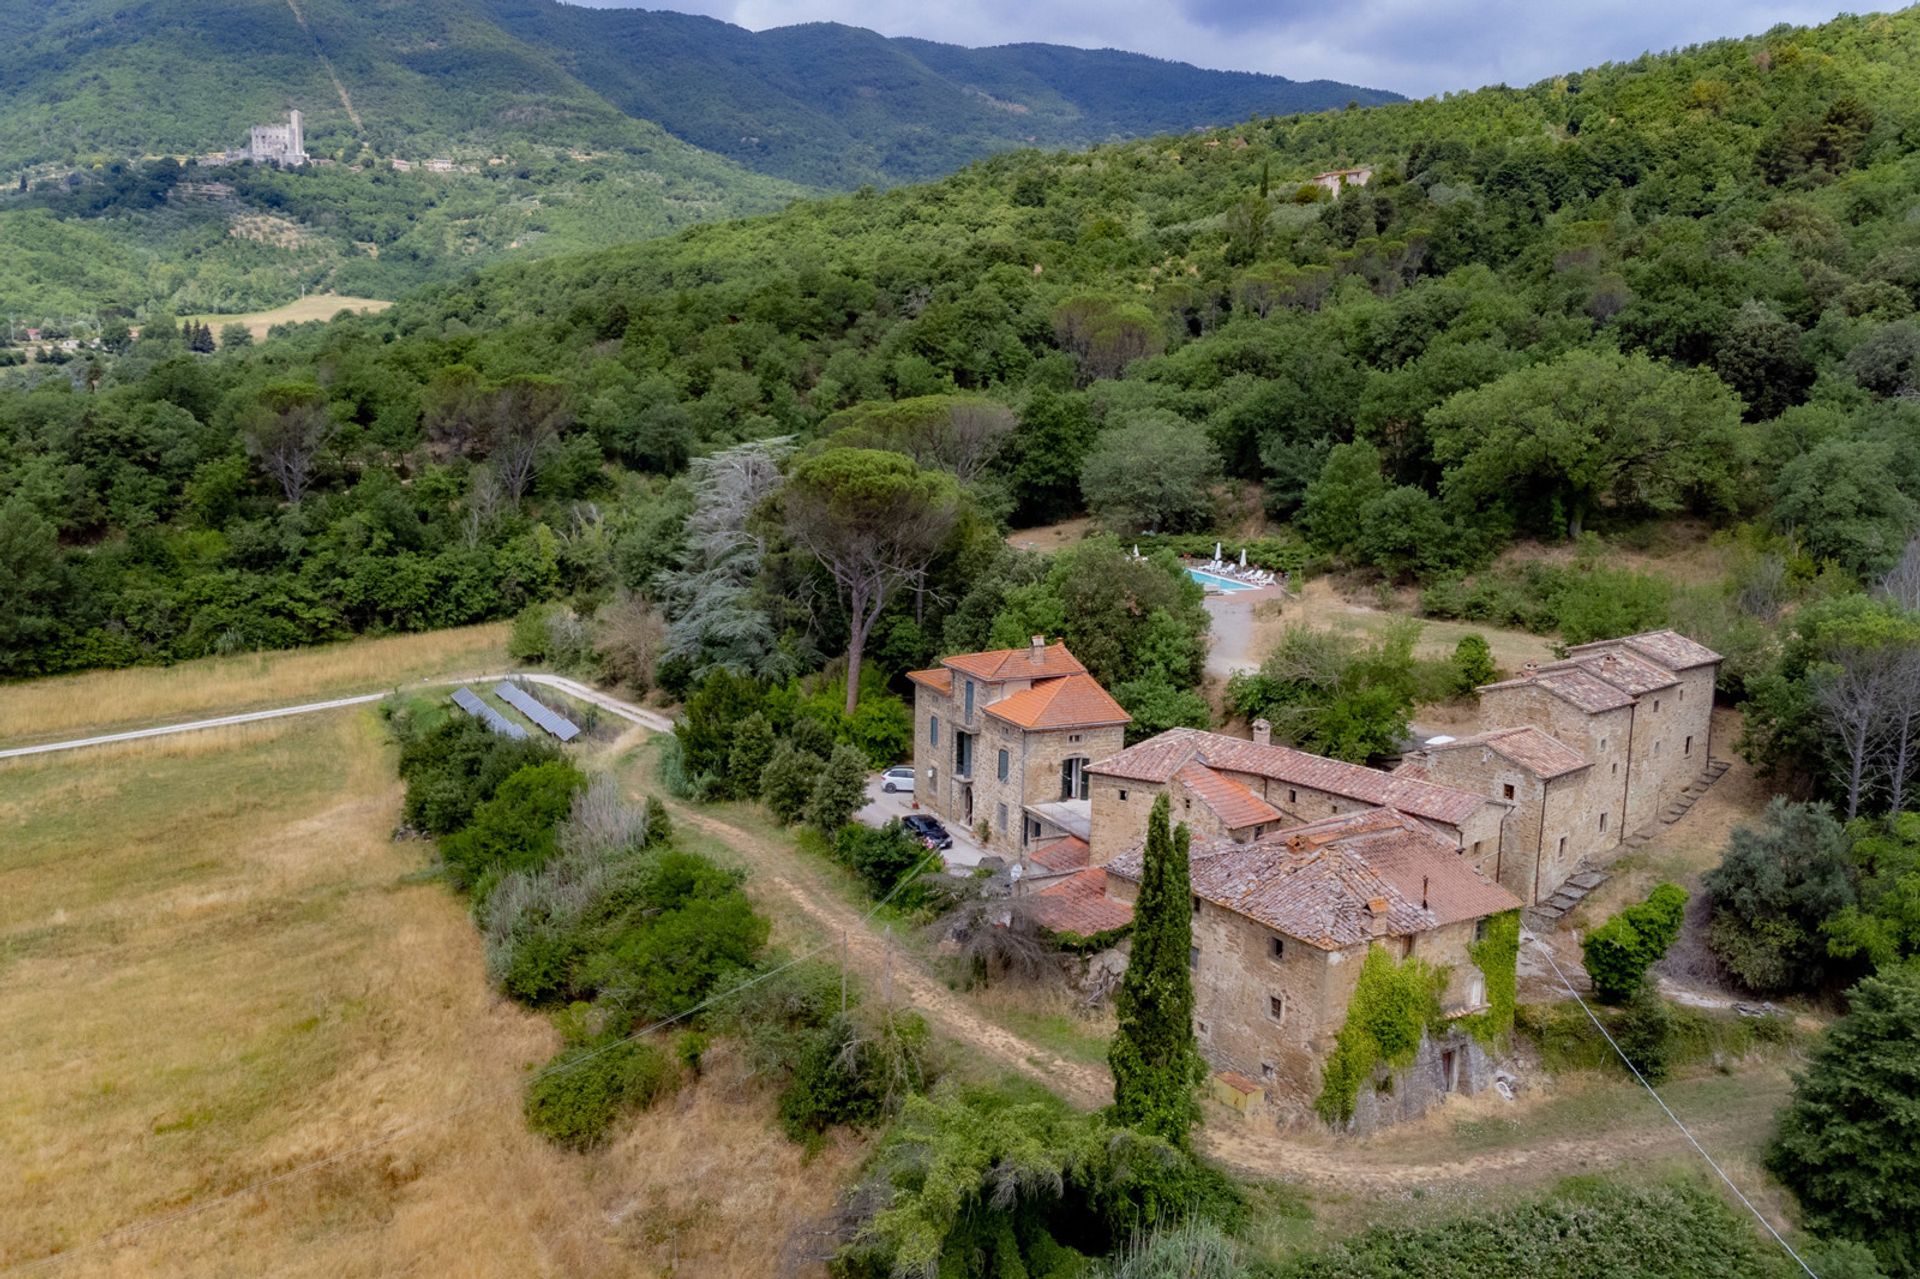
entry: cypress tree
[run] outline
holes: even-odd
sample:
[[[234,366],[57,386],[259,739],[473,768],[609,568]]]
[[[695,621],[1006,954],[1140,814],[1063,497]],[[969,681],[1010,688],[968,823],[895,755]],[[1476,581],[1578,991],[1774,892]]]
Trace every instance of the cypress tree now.
[[[1155,802],[1149,818],[1140,889],[1136,900],[1129,961],[1116,1001],[1118,1026],[1110,1045],[1109,1062],[1115,1081],[1114,1120],[1184,1148],[1200,1110],[1193,1092],[1206,1075],[1193,1030],[1194,993],[1188,959],[1192,942],[1189,861],[1190,833],[1184,824],[1170,831],[1169,800],[1162,794]]]

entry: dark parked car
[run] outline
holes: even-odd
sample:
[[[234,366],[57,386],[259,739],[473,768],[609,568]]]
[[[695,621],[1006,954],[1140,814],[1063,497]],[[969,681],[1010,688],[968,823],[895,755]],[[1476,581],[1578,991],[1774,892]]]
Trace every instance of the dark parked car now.
[[[943,851],[953,847],[953,839],[947,830],[938,820],[923,814],[909,814],[901,819],[903,827],[928,848]]]

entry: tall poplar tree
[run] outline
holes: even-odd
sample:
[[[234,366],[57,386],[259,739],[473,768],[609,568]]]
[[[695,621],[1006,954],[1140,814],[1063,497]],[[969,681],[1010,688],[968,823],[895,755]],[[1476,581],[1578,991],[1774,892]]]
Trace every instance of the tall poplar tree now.
[[[1110,1044],[1109,1061],[1115,1081],[1114,1118],[1120,1123],[1186,1147],[1190,1129],[1201,1117],[1194,1092],[1206,1075],[1193,1030],[1194,995],[1190,967],[1192,901],[1189,872],[1190,833],[1184,824],[1170,831],[1169,801],[1164,794],[1157,798],[1150,814],[1140,889],[1136,900],[1130,959],[1116,1000],[1118,1026]]]

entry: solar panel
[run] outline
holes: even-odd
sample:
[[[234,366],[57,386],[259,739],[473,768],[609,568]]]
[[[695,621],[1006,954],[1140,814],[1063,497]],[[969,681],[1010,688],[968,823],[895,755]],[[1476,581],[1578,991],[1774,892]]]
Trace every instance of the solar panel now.
[[[492,731],[515,740],[524,740],[528,734],[522,727],[506,718],[486,703],[469,688],[463,686],[454,692],[452,699],[459,708],[480,720]]]
[[[581,729],[565,717],[557,713],[516,685],[502,680],[493,690],[496,696],[526,716],[540,727],[563,742],[569,742],[580,735]]]

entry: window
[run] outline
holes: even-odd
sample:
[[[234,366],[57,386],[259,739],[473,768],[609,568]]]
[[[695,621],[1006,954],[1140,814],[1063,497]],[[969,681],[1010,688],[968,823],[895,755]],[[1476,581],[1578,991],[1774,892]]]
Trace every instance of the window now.
[[[1487,1005],[1485,976],[1476,972],[1470,982],[1467,999],[1468,1006],[1472,1008],[1480,1008]]]
[[[975,734],[957,731],[953,734],[954,740],[954,765],[956,776],[969,777],[973,774]]]
[[[1274,1022],[1284,1022],[1286,1011],[1286,999],[1284,994],[1269,996],[1268,1010],[1269,1016]]]
[[[1483,916],[1475,921],[1474,936],[1475,941],[1482,941],[1486,937],[1490,921],[1488,917]]]
[[[1567,837],[1563,835],[1558,838],[1557,847],[1557,855],[1564,857],[1567,845]]]
[[[1276,1069],[1273,1063],[1263,1061],[1260,1065],[1261,1074],[1263,1081],[1272,1082],[1276,1076]]]
[[[997,774],[998,780],[1004,782],[1008,780],[1009,772],[1009,752],[1004,748],[1000,748],[997,755]]]
[[[1270,938],[1270,957],[1275,960],[1280,960],[1284,958],[1285,944],[1283,937],[1275,936]]]
[[[1087,771],[1090,761],[1085,756],[1074,756],[1063,760],[1061,768],[1061,786],[1059,798],[1064,801],[1083,800],[1089,798],[1089,775]]]
[[[1599,742],[1599,750],[1604,753],[1608,748],[1608,738],[1602,737]]]
[[[1599,816],[1599,830],[1604,833],[1607,828],[1608,817],[1608,813],[1604,812]]]
[[[1502,789],[1502,795],[1503,799],[1510,801],[1515,799],[1516,789],[1513,784],[1503,784]]]
[[[939,719],[937,715],[932,715],[930,718],[930,744],[937,747],[939,744]]]
[[[1472,846],[1472,854],[1476,859],[1483,855],[1485,840],[1475,840]]]
[[[1040,822],[1034,818],[1029,816],[1024,818],[1024,838],[1029,842],[1040,839],[1042,835],[1042,828]]]
[[[1693,737],[1689,734],[1685,739],[1683,745],[1683,756],[1690,757]]]
[[[973,718],[975,699],[975,686],[973,681],[969,680],[964,683],[964,704],[965,716],[969,722]]]
[[[1610,776],[1617,776],[1618,770],[1618,762],[1616,761],[1610,765]]]
[[[1197,1034],[1202,1038],[1207,1038],[1210,1034],[1208,1023],[1202,1020],[1197,1020],[1196,1023]]]
[[[1297,803],[1297,789],[1290,788],[1288,791],[1288,801],[1291,805]]]
[[[1653,702],[1652,708],[1654,713],[1658,713],[1660,709],[1661,703],[1660,699],[1656,698]]]
[[[1653,754],[1658,755],[1661,751],[1662,743],[1660,740],[1656,739],[1653,744]]]
[[[1190,796],[1183,796],[1183,812],[1191,812],[1192,801]]]
[[[996,823],[997,830],[1004,836],[1007,830],[1008,816],[1008,806],[1004,803],[997,804]]]
[[[1200,952],[1198,946],[1189,946],[1189,968],[1197,970]]]
[[[1067,739],[1069,743],[1079,743],[1082,739],[1083,734],[1077,733],[1070,733]]]
[[[1129,793],[1127,789],[1122,788],[1118,790],[1118,798],[1120,802],[1127,802],[1129,798]]]

